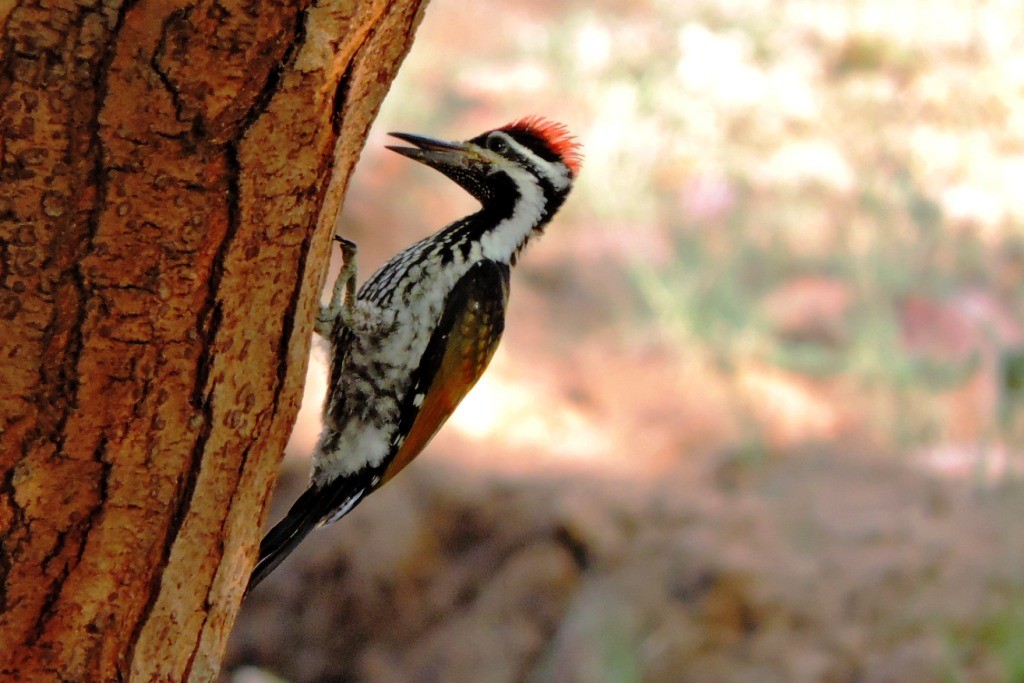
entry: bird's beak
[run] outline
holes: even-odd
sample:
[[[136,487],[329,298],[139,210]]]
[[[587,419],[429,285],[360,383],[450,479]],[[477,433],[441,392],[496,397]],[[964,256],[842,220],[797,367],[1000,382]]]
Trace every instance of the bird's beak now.
[[[391,150],[432,167],[443,172],[450,170],[466,167],[473,163],[483,160],[477,152],[468,143],[446,141],[419,135],[397,132],[393,132],[388,134],[412,145],[415,147],[395,146],[386,146]]]

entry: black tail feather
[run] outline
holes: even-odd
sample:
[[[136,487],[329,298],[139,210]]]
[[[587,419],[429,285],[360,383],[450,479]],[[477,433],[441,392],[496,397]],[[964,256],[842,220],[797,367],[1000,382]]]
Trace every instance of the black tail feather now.
[[[260,544],[259,556],[246,589],[246,596],[289,555],[307,535],[325,521],[335,521],[355,506],[364,494],[364,488],[352,489],[351,482],[342,477],[323,488],[312,485],[297,499],[283,519],[268,532]]]

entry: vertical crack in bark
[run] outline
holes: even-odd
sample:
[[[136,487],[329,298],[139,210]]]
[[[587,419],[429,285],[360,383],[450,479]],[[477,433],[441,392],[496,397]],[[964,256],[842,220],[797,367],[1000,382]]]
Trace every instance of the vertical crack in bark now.
[[[221,321],[220,304],[214,303],[212,311],[208,314],[211,319],[205,327],[209,336],[204,345],[204,352],[198,363],[196,382],[192,397],[193,404],[204,417],[190,455],[190,463],[183,486],[164,540],[158,569],[155,569],[151,577],[147,600],[137,619],[123,660],[126,668],[130,670],[141,633],[150,616],[160,594],[160,588],[163,576],[163,569],[167,566],[173,546],[193,496],[199,473],[199,463],[213,429],[213,406],[212,399],[213,387],[203,396],[212,361],[211,348]],[[202,335],[203,321],[207,314],[200,315],[199,327]]]
[[[281,79],[286,69],[292,68],[300,50],[306,39],[306,24],[308,16],[308,7],[297,14],[292,38],[279,66],[270,75],[265,85],[255,98],[253,106],[243,118],[238,140],[244,140],[246,134],[266,109],[280,86]],[[278,347],[279,351],[286,349],[294,330],[298,304],[302,287],[306,262],[312,239],[312,230],[307,230],[300,248],[299,271],[282,317],[282,331]],[[285,385],[288,363],[287,352],[278,352],[277,376],[271,403],[271,423],[280,403],[280,395]],[[235,193],[228,195],[236,197],[242,169],[238,154],[238,144],[232,144],[231,169]],[[191,652],[184,670],[184,678],[188,679],[191,675],[196,658],[203,641],[200,636]],[[204,598],[204,618],[198,633],[204,633],[211,609],[210,596],[215,582],[211,581]],[[241,454],[237,470],[239,482],[245,469],[253,444],[249,444]],[[221,556],[224,550],[223,540],[230,515],[225,515],[221,522]],[[231,202],[232,209],[241,212],[237,202]],[[324,190],[322,188],[317,206],[321,204]],[[240,214],[232,220],[240,222]]]
[[[213,429],[213,386],[208,386],[215,359],[216,338],[223,316],[219,294],[228,256],[242,224],[241,181],[243,169],[240,157],[240,145],[253,125],[266,110],[280,86],[284,70],[292,67],[305,40],[308,8],[297,11],[291,38],[280,65],[271,70],[264,85],[254,98],[253,103],[242,119],[237,138],[225,144],[223,150],[226,166],[228,227],[213,261],[206,300],[198,317],[198,335],[202,342],[202,351],[197,364],[197,371],[191,399],[193,407],[203,415],[203,424],[191,454],[189,473],[175,509],[159,568],[155,573],[149,599],[136,625],[126,658],[130,666],[142,631],[150,617],[160,593],[160,584],[177,536],[190,508],[205,449]],[[287,341],[293,328],[299,288],[297,284],[284,316],[283,325],[288,331]],[[187,661],[182,679],[189,677],[202,641],[200,636]],[[204,601],[204,618],[198,632],[203,633],[210,611],[210,595],[214,585],[211,580]],[[279,368],[272,409],[276,410],[283,381]],[[252,444],[242,451],[238,468],[239,478],[244,470]],[[171,93],[175,92],[165,75],[160,77]],[[222,538],[228,515],[221,522]]]
[[[75,557],[74,566],[78,565],[84,556],[88,532],[93,528],[104,512],[109,498],[110,482],[113,466],[106,456],[107,440],[102,438],[95,452],[94,459],[102,464],[100,475],[97,504],[90,511],[80,525],[83,530],[82,539]]]
[[[273,97],[279,90],[284,72],[292,69],[301,49],[306,41],[306,25],[308,18],[309,8],[308,6],[296,12],[290,38],[279,64],[271,70],[263,87],[255,96],[249,109],[240,120],[240,126],[237,142],[243,141],[251,126],[266,112]]]
[[[271,405],[271,423],[276,414],[280,403],[280,395],[285,385],[288,367],[288,353],[285,351],[294,331],[299,301],[305,276],[306,264],[312,241],[312,229],[307,229],[300,247],[298,262],[299,271],[282,316],[282,330],[278,345],[279,350],[276,371],[276,384],[274,388]],[[306,38],[306,26],[309,10],[308,6],[298,13],[292,40],[281,63],[292,69]],[[255,120],[246,118],[243,127],[243,136]],[[244,470],[247,460],[247,454],[239,464],[239,477]],[[264,108],[269,105],[270,97],[268,96],[263,104]],[[317,206],[322,204],[322,191]],[[311,220],[316,220],[317,212]]]
[[[57,377],[48,381],[45,376],[46,364],[40,365],[40,386],[43,392],[51,388],[53,403],[59,412],[55,425],[54,450],[56,455],[63,454],[68,437],[67,426],[70,416],[78,410],[79,377],[78,367],[83,348],[82,330],[88,318],[86,302],[89,296],[88,287],[80,266],[81,259],[86,255],[88,248],[85,243],[91,241],[97,230],[101,207],[99,200],[88,220],[81,250],[71,270],[62,273],[57,291],[74,291],[74,300],[68,304],[74,307],[73,314],[68,324],[69,334],[58,369]],[[44,335],[44,348],[48,347],[57,327],[65,324],[60,304],[53,306],[53,316]],[[97,181],[98,195],[106,193],[106,180],[102,171]]]
[[[278,92],[284,72],[292,68],[306,40],[307,23],[309,10],[308,6],[296,12],[291,38],[278,66],[272,69],[264,85],[254,98],[253,104],[242,118],[237,140],[228,144],[229,182],[235,186],[229,190],[229,197],[238,198],[240,193],[238,188],[243,170],[240,159],[239,148],[247,133],[268,108],[273,97]],[[308,230],[300,249],[299,267],[300,271],[284,312],[282,322],[282,334],[278,349],[285,349],[294,329],[298,302],[306,259],[310,246],[311,237]],[[287,371],[287,354],[283,353],[278,355],[277,384],[274,391],[271,414],[276,414],[280,394]],[[230,217],[230,224],[237,227],[241,221],[241,208],[238,201],[229,201],[229,211],[236,213]],[[240,473],[247,462],[244,457],[239,467]]]
[[[103,464],[99,485],[99,494],[97,503],[84,518],[59,531],[53,548],[40,563],[44,575],[48,573],[50,563],[64,559],[64,564],[45,596],[36,621],[25,641],[25,645],[34,645],[44,636],[46,624],[52,616],[64,584],[70,574],[79,564],[84,554],[88,532],[102,512],[107,496],[111,466],[104,458],[107,442],[106,438],[101,438],[97,446],[94,459]],[[73,552],[73,557],[67,557],[69,549],[76,540],[78,545]],[[73,534],[78,529],[81,534]]]
[[[212,397],[214,386],[206,388],[212,365],[212,348],[222,317],[219,302],[214,301],[216,289],[212,285],[214,280],[211,275],[211,287],[204,310],[198,317],[199,333],[204,340],[203,351],[197,365],[196,380],[190,400],[197,413],[201,414],[203,419],[190,455],[189,465],[163,544],[159,566],[152,573],[146,604],[140,612],[132,632],[124,659],[126,667],[130,669],[141,633],[150,616],[159,597],[164,568],[168,565],[175,539],[182,525],[195,490],[202,456],[213,429],[214,418]],[[223,246],[214,267],[221,262],[224,250]],[[224,241],[227,242],[231,232],[230,227]]]
[[[25,511],[16,501],[14,481],[15,468],[12,467],[3,473],[3,478],[0,482],[0,493],[6,500],[13,517],[10,521],[9,529],[19,529],[24,527],[25,521]],[[7,594],[7,579],[13,563],[12,552],[4,546],[8,545],[8,537],[6,533],[0,541],[0,547],[3,547],[3,552],[0,552],[0,614],[6,613],[8,607]]]
[[[81,332],[88,315],[86,302],[91,294],[81,264],[91,249],[93,240],[98,232],[101,218],[109,191],[105,149],[99,118],[109,91],[109,74],[126,16],[139,0],[126,0],[120,7],[108,41],[108,48],[97,65],[93,78],[93,109],[89,116],[90,141],[88,147],[92,160],[86,185],[96,187],[95,198],[79,242],[79,251],[72,260],[73,266],[62,275],[62,283],[71,285],[77,296],[74,303],[76,307],[74,320],[69,326],[71,333],[59,371],[58,392],[64,395],[68,401],[57,422],[56,453],[62,453],[67,437],[66,429],[69,416],[77,410],[78,390],[79,386],[78,365],[83,346]],[[44,335],[44,346],[49,346],[48,342],[61,322],[61,314],[66,312],[55,306],[53,316]]]
[[[353,50],[343,73],[336,86],[332,100],[331,125],[332,134],[329,143],[325,145],[326,155],[333,155],[342,126],[345,107],[354,77],[354,70],[360,50],[371,42],[376,30],[376,24],[371,22],[371,26],[356,36],[360,42]],[[279,348],[286,348],[293,331],[308,260],[308,255],[311,248],[315,225],[307,229],[300,248],[298,276],[286,308]],[[279,354],[277,368],[277,385],[274,392],[271,419],[276,415],[280,402],[280,394],[283,389],[288,368],[288,354]],[[320,164],[323,171],[318,181],[318,189],[315,205],[318,209],[322,206],[328,187],[330,172],[333,165],[328,162]],[[319,218],[319,210],[309,219],[315,223]],[[380,12],[372,21],[377,21],[384,12]]]
[[[44,635],[46,623],[52,615],[53,609],[60,595],[65,580],[70,572],[70,566],[66,563],[57,577],[52,578],[44,597],[35,622],[25,637],[24,644],[28,646],[34,646]],[[50,564],[61,557],[64,553],[70,529],[62,529],[57,534],[57,538],[52,548],[43,559],[41,565],[41,570],[45,576]]]
[[[353,54],[352,58],[347,65],[344,72],[335,89],[334,96],[332,102],[332,114],[331,119],[332,131],[336,139],[340,134],[345,106],[347,102],[353,76],[353,71],[357,58],[357,54]],[[367,37],[367,44],[372,40],[372,30]]]
[[[183,111],[181,96],[177,87],[161,64],[167,45],[169,29],[173,23],[186,20],[195,8],[195,4],[185,8],[180,8],[169,13],[162,23],[160,30],[160,38],[154,51],[149,61],[149,66],[156,75],[169,95],[178,120],[184,122],[182,117]]]
[[[93,105],[85,129],[89,131],[89,152],[92,162],[85,185],[97,187],[94,203],[73,247],[77,252],[70,261],[72,265],[60,274],[56,291],[75,293],[66,307],[56,301],[42,338],[41,348],[52,349],[58,329],[65,326],[68,331],[68,340],[59,351],[61,355],[56,376],[48,376],[46,363],[40,363],[36,403],[51,405],[58,414],[51,427],[55,433],[50,437],[33,430],[23,445],[22,463],[26,459],[30,441],[53,440],[56,457],[63,453],[68,436],[66,431],[69,418],[78,408],[79,375],[78,368],[83,348],[82,329],[88,317],[86,302],[90,294],[80,262],[88,253],[98,229],[107,189],[103,144],[99,118],[108,90],[109,71],[115,55],[115,46],[126,16],[139,0],[126,0],[119,9],[107,44],[111,46],[98,60],[92,77]],[[76,525],[83,530],[79,546],[55,580],[50,582],[36,621],[25,644],[32,644],[42,637],[67,578],[80,562],[89,526],[104,504],[109,466],[101,457],[106,444],[104,436],[95,455],[101,465],[100,498],[85,519],[58,531],[56,540],[44,560],[43,566],[65,554],[70,533]],[[7,606],[7,576],[29,538],[27,533],[6,554],[1,566],[4,580],[0,586],[0,605]],[[15,502],[14,466],[5,476],[2,490],[22,519],[17,527],[24,527],[26,513]],[[65,243],[62,235],[51,241],[49,258],[59,266],[64,260],[57,257],[56,250]],[[7,73],[13,41],[8,41],[7,50],[2,73]],[[81,12],[79,30],[87,12]],[[66,315],[73,309],[70,322]]]

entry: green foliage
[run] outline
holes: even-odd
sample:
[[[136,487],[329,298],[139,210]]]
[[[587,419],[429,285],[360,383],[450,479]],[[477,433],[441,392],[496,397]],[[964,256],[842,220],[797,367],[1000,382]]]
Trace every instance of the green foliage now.
[[[1005,607],[981,623],[973,623],[968,627],[946,627],[946,666],[943,677],[951,683],[958,683],[970,681],[968,671],[971,663],[983,653],[990,655],[1000,668],[1000,679],[1006,683],[1024,683],[1024,596],[1014,596]]]

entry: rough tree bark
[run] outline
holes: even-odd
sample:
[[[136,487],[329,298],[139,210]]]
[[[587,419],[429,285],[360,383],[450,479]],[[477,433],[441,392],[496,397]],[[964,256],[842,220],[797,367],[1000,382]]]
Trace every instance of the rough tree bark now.
[[[300,399],[314,312],[343,192],[371,121],[409,45],[426,0],[17,0],[0,0],[0,576],[0,678],[23,681],[208,680],[215,675],[252,561],[269,490]]]

